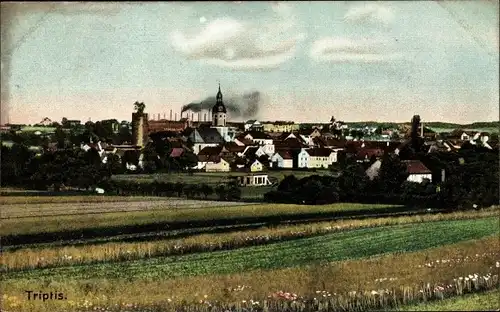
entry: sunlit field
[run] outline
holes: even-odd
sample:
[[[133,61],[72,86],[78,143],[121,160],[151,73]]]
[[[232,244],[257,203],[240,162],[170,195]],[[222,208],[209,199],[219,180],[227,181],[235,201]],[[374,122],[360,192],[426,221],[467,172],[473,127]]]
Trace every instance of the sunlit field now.
[[[404,309],[425,301],[437,305],[444,299],[460,303],[463,294],[481,292],[498,287],[500,265],[498,207],[473,211],[396,215],[390,211],[404,212],[400,206],[345,204],[318,206],[280,205],[250,205],[219,207],[173,207],[163,200],[152,201],[140,211],[121,211],[117,204],[141,207],[147,199],[118,201],[113,197],[102,202],[118,212],[82,213],[91,205],[99,203],[90,197],[79,201],[67,198],[30,200],[21,198],[7,204],[10,209],[2,221],[3,248],[2,259],[2,311],[309,311],[339,311]],[[65,300],[28,300],[26,290],[64,293]],[[65,209],[79,211],[65,216],[19,217],[21,212],[41,210],[54,211]],[[222,224],[221,220],[232,221],[251,217],[262,221]],[[291,217],[297,218],[292,224],[282,222]],[[139,231],[127,233],[128,225]],[[375,215],[380,212],[389,212],[384,217]],[[315,213],[325,219],[314,220]],[[150,224],[162,224],[160,230]],[[276,223],[274,218],[286,218]],[[341,217],[352,212],[360,213]],[[177,227],[165,226],[176,223]]]

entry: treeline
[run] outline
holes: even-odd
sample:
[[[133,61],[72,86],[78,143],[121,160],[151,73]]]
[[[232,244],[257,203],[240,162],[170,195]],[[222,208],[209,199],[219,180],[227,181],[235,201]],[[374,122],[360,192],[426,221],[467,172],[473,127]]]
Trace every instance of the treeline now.
[[[2,146],[1,151],[1,186],[12,186],[40,190],[45,190],[52,188],[56,191],[66,188],[83,189],[89,190],[94,187],[104,179],[110,178],[112,169],[109,164],[102,164],[101,158],[96,150],[92,149],[85,151],[79,148],[48,151],[38,156],[26,146],[22,144],[15,144],[11,147]]]
[[[357,202],[368,203],[401,204],[417,207],[430,207],[450,209],[461,208],[484,207],[499,204],[498,157],[498,150],[493,151],[479,147],[468,147],[456,153],[424,153],[415,155],[433,172],[433,183],[427,180],[422,183],[411,182],[407,181],[408,173],[405,165],[396,154],[384,156],[378,175],[371,181],[366,174],[366,167],[350,159],[346,160],[342,170],[342,175],[338,177],[316,175],[299,179],[292,175],[285,177],[276,190],[265,194],[265,201],[300,204],[325,204],[339,202]],[[445,181],[441,182],[443,169]]]
[[[205,183],[201,184],[188,184],[180,182],[164,182],[160,181],[146,182],[141,182],[122,180],[118,180],[106,179],[97,185],[106,190],[106,194],[110,195],[143,196],[185,197],[189,199],[206,199],[212,195],[216,195],[219,200],[233,201],[241,199],[241,191],[236,183],[232,183],[220,184],[213,186]]]
[[[112,175],[127,170],[123,167],[127,161],[134,162],[125,155],[121,163],[117,155],[109,155],[106,163],[103,163],[100,155],[95,149],[83,150],[79,148],[70,148],[53,151],[47,151],[38,156],[26,146],[22,144],[15,144],[11,147],[2,146],[1,153],[1,185],[19,187],[28,189],[43,190],[53,189],[55,191],[66,189],[93,190],[97,187],[103,188],[106,194],[127,195],[162,196],[174,196],[190,198],[206,198],[214,193],[221,200],[236,200],[241,198],[241,191],[235,182],[220,184],[214,187],[206,184],[191,184],[162,182],[156,181],[149,183],[139,183],[132,181],[118,181],[110,179]],[[165,163],[165,158],[160,158],[151,150],[152,155],[145,156],[146,169],[156,166],[154,162],[148,163],[148,156],[159,162]],[[168,170],[173,170],[171,165]]]

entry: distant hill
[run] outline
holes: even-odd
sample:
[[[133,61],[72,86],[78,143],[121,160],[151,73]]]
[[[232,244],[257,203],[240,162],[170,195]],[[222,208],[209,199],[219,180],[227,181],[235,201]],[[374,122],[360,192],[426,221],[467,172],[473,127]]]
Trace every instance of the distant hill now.
[[[451,130],[459,128],[467,129],[484,128],[500,128],[500,121],[486,122],[476,122],[469,124],[461,124],[442,122],[424,122],[425,126],[429,127],[442,128],[448,128]],[[378,127],[376,126],[391,127],[397,127],[404,124],[410,124],[410,122],[397,123],[387,122],[365,121],[359,122],[345,122],[351,127],[358,127],[371,126]]]

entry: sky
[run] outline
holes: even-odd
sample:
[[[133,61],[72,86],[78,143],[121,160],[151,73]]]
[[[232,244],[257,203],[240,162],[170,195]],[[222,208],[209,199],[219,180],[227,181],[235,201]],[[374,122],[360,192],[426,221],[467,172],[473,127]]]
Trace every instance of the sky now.
[[[409,122],[414,114],[419,114],[422,120],[464,123],[499,120],[499,56],[498,1],[305,2],[236,2],[68,3],[20,3],[3,21],[8,33],[3,33],[2,46],[2,123],[38,123],[46,116],[57,122],[64,118],[96,121],[104,119],[130,120],[134,101],[144,102],[149,115],[178,113],[183,105],[216,95],[219,82],[224,97],[237,97],[251,91],[259,91],[260,97],[258,113],[251,119],[268,120],[293,120],[297,122],[328,122],[332,116],[343,121],[382,121]],[[2,15],[6,6],[2,1]]]

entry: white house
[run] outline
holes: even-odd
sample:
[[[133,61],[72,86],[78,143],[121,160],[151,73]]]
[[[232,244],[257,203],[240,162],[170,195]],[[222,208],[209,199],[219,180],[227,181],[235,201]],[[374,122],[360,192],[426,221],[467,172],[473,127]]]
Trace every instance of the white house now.
[[[259,121],[255,120],[248,120],[244,125],[244,130],[247,131],[254,129],[255,130],[261,130],[263,126],[262,125]]]
[[[258,172],[263,170],[263,166],[262,163],[257,160],[255,160],[250,166],[250,171],[253,172]]]
[[[428,179],[431,183],[432,181],[432,173],[421,161],[417,160],[406,160],[402,163],[406,164],[409,175],[406,181],[422,183],[424,179]]]
[[[253,132],[246,134],[244,138],[253,141],[254,143],[258,143],[260,145],[272,145],[273,143],[273,139],[263,132],[253,131]]]
[[[333,163],[337,161],[337,153],[334,151],[327,148],[311,148],[305,150],[309,155],[308,168],[327,168]]]
[[[307,152],[305,148],[302,148],[299,154],[298,153],[298,158],[297,165],[298,163],[298,168],[308,168],[309,166],[310,155]]]
[[[286,168],[290,169],[293,168],[293,156],[287,151],[280,151],[276,153],[271,157],[271,165],[274,169],[274,167],[281,168]]]
[[[228,172],[230,171],[230,167],[229,162],[228,162],[222,158],[221,157],[219,162],[207,162],[205,166],[205,171],[208,172]]]
[[[275,152],[275,148],[274,144],[268,144],[264,145],[261,145],[257,150],[255,154],[259,157],[265,155],[272,156]]]
[[[242,176],[238,177],[238,179],[240,186],[263,186],[270,185],[272,184],[268,177],[268,175],[249,175],[245,176]]]

